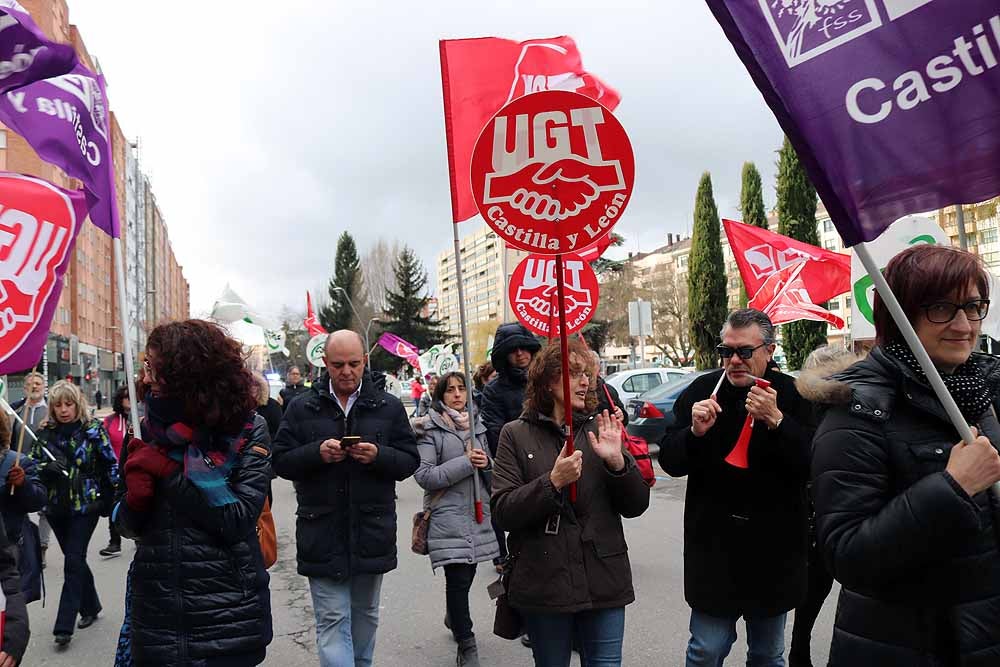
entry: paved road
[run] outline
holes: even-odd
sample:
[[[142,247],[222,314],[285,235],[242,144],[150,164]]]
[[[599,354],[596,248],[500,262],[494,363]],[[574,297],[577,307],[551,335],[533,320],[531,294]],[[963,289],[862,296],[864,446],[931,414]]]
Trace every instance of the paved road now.
[[[649,510],[642,517],[627,522],[626,528],[638,600],[628,607],[624,665],[682,666],[687,636],[688,609],[683,599],[682,524],[684,481],[665,479],[657,483]],[[444,611],[444,575],[432,575],[427,559],[408,552],[408,518],[418,509],[422,492],[411,479],[399,486],[399,525],[400,567],[386,577],[383,587],[381,621],[375,663],[380,667],[414,667],[454,665],[455,646],[442,622]],[[97,553],[107,540],[106,522],[100,525],[91,546],[91,561],[105,610],[95,626],[77,633],[69,649],[58,653],[52,645],[51,630],[62,580],[62,558],[56,545],[50,550],[47,577],[49,596],[46,608],[35,602],[30,606],[33,635],[25,665],[43,667],[75,667],[79,665],[111,666],[123,610],[124,576],[135,549],[126,542],[124,557],[103,561]],[[294,494],[290,483],[278,479],[274,486],[280,549],[280,562],[271,570],[275,636],[265,664],[282,667],[317,666],[315,654],[312,614],[306,582],[294,572]],[[508,642],[492,635],[492,605],[484,588],[494,577],[490,565],[481,565],[473,590],[473,612],[483,665],[531,665],[530,653],[517,642]],[[836,587],[821,615],[814,636],[814,665],[826,665],[837,591]],[[743,627],[741,637],[726,665],[744,664],[745,649]],[[790,637],[791,622],[785,634]]]

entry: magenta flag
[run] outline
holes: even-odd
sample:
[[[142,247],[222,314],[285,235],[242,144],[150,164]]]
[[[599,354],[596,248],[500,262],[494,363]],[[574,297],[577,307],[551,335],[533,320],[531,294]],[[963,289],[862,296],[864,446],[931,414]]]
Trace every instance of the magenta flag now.
[[[0,93],[38,80],[69,73],[78,62],[77,55],[71,46],[54,42],[48,39],[35,23],[28,12],[15,0],[0,0]]]
[[[796,150],[846,245],[872,240],[897,219],[909,213],[932,210],[953,204],[979,202],[1000,194],[1000,3],[996,0],[707,0],[708,5]]]
[[[410,343],[391,333],[387,332],[381,335],[377,343],[384,349],[395,356],[403,358],[413,367],[419,369],[419,350]]]
[[[44,349],[54,313],[61,294],[63,280],[77,235],[87,215],[82,193],[63,190],[43,180],[17,174],[0,172],[0,375],[28,370],[38,363]]]
[[[115,187],[110,135],[110,118],[103,81],[79,63],[71,73],[45,79],[8,91],[0,99],[0,121],[21,135],[43,159],[61,168],[70,176],[83,181],[92,223],[113,237],[120,237],[119,216],[115,198]],[[0,30],[0,46],[5,34]]]

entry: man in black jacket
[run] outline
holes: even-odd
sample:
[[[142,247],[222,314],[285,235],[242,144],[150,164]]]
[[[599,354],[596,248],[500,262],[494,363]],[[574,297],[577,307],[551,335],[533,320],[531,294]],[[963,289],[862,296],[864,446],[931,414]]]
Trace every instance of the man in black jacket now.
[[[280,390],[279,394],[282,400],[282,407],[283,411],[287,409],[293,399],[309,390],[304,384],[299,366],[291,366],[288,370],[286,376],[286,386]]]
[[[482,420],[487,429],[487,438],[491,453],[495,456],[499,440],[499,435],[504,425],[519,418],[523,409],[524,394],[527,380],[527,369],[533,357],[541,348],[540,344],[530,332],[520,323],[507,323],[497,328],[491,353],[491,361],[497,373],[496,377],[484,386],[482,393]]]
[[[806,583],[807,512],[804,494],[812,435],[809,405],[797,393],[792,377],[780,373],[772,361],[775,327],[764,313],[749,308],[731,312],[722,331],[719,352],[725,368],[698,377],[674,404],[676,428],[665,437],[659,453],[659,465],[673,477],[688,476],[685,509],[685,597],[692,609],[686,667],[721,665],[736,637],[736,622],[743,616],[747,625],[749,664],[771,667],[783,665],[785,615],[804,598]],[[747,453],[748,468],[732,466],[724,460],[735,446],[748,413],[756,419]],[[770,381],[770,388],[755,387],[754,376]],[[712,391],[724,373],[725,378],[714,397]]]
[[[397,567],[395,483],[412,475],[420,464],[416,443],[404,408],[398,398],[378,389],[372,376],[364,372],[367,356],[359,335],[343,329],[329,335],[324,356],[326,371],[306,394],[287,407],[273,447],[273,467],[278,475],[294,481],[298,503],[296,536],[298,572],[309,579],[317,626],[317,641],[321,666],[371,665],[376,633],[382,575]]]

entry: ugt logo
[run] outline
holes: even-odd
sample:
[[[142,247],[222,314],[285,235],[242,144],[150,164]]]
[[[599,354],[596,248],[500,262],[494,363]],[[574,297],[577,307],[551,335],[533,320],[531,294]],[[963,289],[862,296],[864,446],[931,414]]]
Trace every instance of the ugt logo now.
[[[881,26],[882,22],[874,0],[758,0],[789,67],[798,65]]]
[[[50,299],[58,299],[65,264],[81,222],[69,196],[43,181],[4,173],[0,178],[0,361],[6,360],[18,350],[39,323]]]

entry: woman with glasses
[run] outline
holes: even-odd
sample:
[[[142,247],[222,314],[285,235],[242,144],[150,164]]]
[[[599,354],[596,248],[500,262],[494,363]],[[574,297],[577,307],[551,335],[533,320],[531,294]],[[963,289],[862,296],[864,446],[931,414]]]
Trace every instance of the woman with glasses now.
[[[528,372],[523,415],[502,427],[494,470],[491,505],[498,527],[508,532],[507,593],[509,604],[520,612],[530,638],[536,667],[569,667],[574,635],[579,639],[582,667],[621,665],[626,606],[635,600],[621,518],[641,516],[649,504],[649,491],[632,457],[622,448],[621,421],[605,412],[595,415],[594,369],[589,349],[581,341],[572,341],[569,346],[570,397],[564,397],[560,345],[549,345],[532,359]],[[563,423],[571,405],[575,453],[567,454]],[[576,484],[577,502],[569,501],[570,484]]]
[[[1000,359],[975,352],[982,322],[989,310],[988,275],[979,257],[950,247],[924,245],[908,248],[890,261],[883,274],[965,418],[980,434],[972,445],[963,444],[881,298],[875,297],[874,316],[878,344],[863,361],[832,377],[823,400],[831,406],[816,433],[812,471],[819,543],[836,579],[842,584],[829,662],[834,667],[988,666],[1000,664],[1000,530],[997,499],[990,487],[1000,479],[1000,459],[994,445],[1000,444],[996,407],[1000,396]]]

